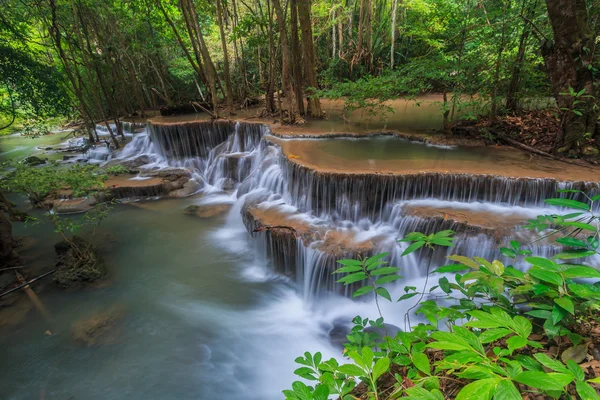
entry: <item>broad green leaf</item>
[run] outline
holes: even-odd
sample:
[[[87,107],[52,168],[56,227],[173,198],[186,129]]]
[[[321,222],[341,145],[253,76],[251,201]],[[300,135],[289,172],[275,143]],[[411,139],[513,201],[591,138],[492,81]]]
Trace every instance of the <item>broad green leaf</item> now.
[[[556,240],[556,242],[557,242],[563,245],[571,247],[583,247],[583,248],[587,247],[587,245],[584,241],[570,237],[564,237]]]
[[[457,375],[461,378],[468,379],[482,379],[495,378],[499,378],[499,376],[493,372],[488,367],[478,366],[477,365],[468,367]]]
[[[554,272],[534,267],[529,270],[529,274],[539,280],[553,284],[557,286],[562,286],[564,282],[561,276]]]
[[[311,389],[302,382],[298,381],[296,381],[292,383],[292,388],[294,392],[295,395],[301,400],[312,400],[312,396]]]
[[[575,361],[571,360],[567,360],[566,364],[568,369],[575,378],[576,381],[584,381],[585,379],[585,374],[583,370]]]
[[[589,224],[578,222],[562,222],[558,224],[565,227],[572,227],[584,230],[595,232],[598,231],[596,227]]]
[[[509,350],[513,351],[521,348],[526,346],[527,344],[527,339],[524,338],[520,336],[513,336],[506,340]]]
[[[435,389],[431,392],[421,387],[415,386],[405,390],[405,392],[408,396],[403,397],[403,399],[412,400],[444,400],[444,397],[439,390],[435,390]]]
[[[427,347],[442,350],[454,350],[458,351],[467,350],[472,351],[472,350],[468,345],[456,343],[454,342],[446,342],[436,341],[438,342],[433,342],[428,344]]]
[[[456,400],[491,400],[501,379],[497,378],[491,378],[487,379],[477,380],[463,387],[456,397]]]
[[[345,259],[343,260],[338,260],[337,262],[340,264],[347,266],[360,266],[362,270],[362,262],[358,260],[352,259]]]
[[[563,271],[563,275],[567,278],[600,278],[600,271],[594,268],[585,266],[581,266],[579,267],[575,267],[569,268]]]
[[[545,199],[544,202],[548,204],[557,206],[584,210],[589,211],[590,207],[588,204],[574,200],[569,199],[557,198],[553,198],[549,199]]]
[[[557,305],[555,305],[552,311],[552,323],[557,324],[561,321],[568,315],[568,311]]]
[[[587,251],[575,251],[563,252],[559,253],[554,256],[553,255],[553,259],[569,259],[582,258],[590,256],[596,254],[595,252],[590,250],[585,250]]]
[[[338,274],[339,273],[349,273],[361,271],[363,269],[361,265],[350,265],[343,267],[336,270],[334,273]]]
[[[375,264],[381,260],[386,257],[391,253],[388,252],[384,252],[386,253],[380,253],[366,259],[365,261],[365,265],[367,268],[368,269]]]
[[[526,339],[528,338],[532,331],[532,324],[528,319],[521,316],[516,316],[513,320],[513,327],[517,333],[517,334]]]
[[[316,386],[315,390],[313,393],[313,400],[327,400],[329,396],[329,388],[326,384],[321,384]]]
[[[378,287],[375,291],[377,294],[391,302],[391,296],[387,290],[388,289],[386,289],[382,287]]]
[[[416,368],[422,372],[427,375],[431,375],[431,371],[430,362],[427,356],[423,353],[417,353],[412,355],[413,362]]]
[[[352,297],[358,297],[366,294],[369,293],[374,290],[374,287],[370,285],[366,286],[364,286],[358,289],[353,293]]]
[[[506,379],[502,379],[498,384],[494,393],[493,400],[522,400],[522,396],[512,381]]]
[[[561,362],[551,358],[547,354],[543,353],[535,353],[534,358],[544,366],[555,372],[569,373],[569,371]]]
[[[401,256],[404,256],[412,253],[425,245],[426,242],[424,241],[418,241],[409,245],[404,251]]]
[[[339,279],[337,282],[343,283],[346,285],[364,280],[368,279],[368,276],[363,272],[357,272],[348,275]]]
[[[447,257],[449,259],[458,263],[468,266],[469,268],[477,270],[480,266],[480,264],[470,258],[464,256],[456,255],[452,255]]]
[[[356,376],[360,377],[365,376],[365,372],[359,367],[357,365],[351,364],[345,364],[338,367],[338,371],[346,375],[352,376]]]
[[[482,343],[489,343],[502,338],[513,332],[509,329],[505,328],[497,328],[495,329],[489,329],[484,331],[480,334],[479,338]]]
[[[571,299],[567,297],[563,297],[561,298],[557,298],[553,301],[563,309],[570,313],[571,315],[575,315],[574,305]]]
[[[435,273],[440,273],[457,272],[466,270],[468,267],[464,265],[458,264],[454,265],[449,265],[441,267],[433,271]]]
[[[600,398],[595,389],[588,384],[588,383],[580,381],[576,381],[576,388],[577,392],[580,397],[581,400],[599,400]]]
[[[526,257],[525,260],[526,261],[531,264],[535,266],[537,266],[555,271],[557,268],[556,269],[556,264],[551,260],[541,257],[531,256],[533,257]]]
[[[385,276],[378,278],[375,282],[377,285],[381,285],[395,281],[402,278],[402,276],[398,275],[389,275]]]
[[[534,371],[525,371],[514,378],[514,380],[518,382],[534,388],[549,391],[561,391],[574,380],[573,375],[562,373],[549,373]]]
[[[387,357],[383,357],[383,358],[378,359],[373,368],[373,378],[375,381],[382,375],[389,370],[390,364],[390,359]]]
[[[384,267],[375,270],[371,272],[371,275],[374,276],[387,274],[391,274],[400,271],[400,268],[394,267]]]

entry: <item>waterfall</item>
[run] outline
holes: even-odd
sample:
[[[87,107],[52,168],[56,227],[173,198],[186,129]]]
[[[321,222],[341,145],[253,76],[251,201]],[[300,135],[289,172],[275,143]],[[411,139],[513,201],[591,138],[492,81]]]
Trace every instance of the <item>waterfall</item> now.
[[[117,157],[126,161],[145,155],[148,168],[179,167],[193,171],[195,179],[206,184],[202,189],[206,194],[233,193],[238,199],[231,218],[242,219],[247,230],[254,238],[257,246],[274,271],[296,280],[304,298],[310,300],[323,293],[334,292],[349,296],[360,283],[352,287],[343,287],[332,273],[337,267],[337,259],[364,257],[380,252],[391,252],[390,263],[400,267],[405,278],[416,279],[424,276],[427,263],[433,268],[445,264],[447,255],[456,254],[502,260],[499,249],[512,236],[522,237],[525,244],[530,238],[505,221],[510,216],[521,221],[558,210],[544,205],[544,198],[568,196],[560,189],[578,189],[594,194],[598,193],[598,184],[583,182],[562,182],[552,179],[510,178],[488,175],[435,173],[401,174],[381,174],[329,173],[310,168],[288,158],[271,138],[269,129],[263,124],[218,120],[165,124],[148,124],[145,133],[137,134]],[[424,248],[406,257],[400,257],[407,245],[396,241],[414,230],[428,234],[447,229],[456,230],[458,239],[455,248],[437,248],[433,253]],[[477,213],[484,221],[456,220],[433,214],[412,214],[414,207],[430,210],[441,209],[467,215]],[[560,249],[551,243],[536,243],[528,246],[536,254],[550,257]],[[506,225],[501,228],[485,222],[487,215],[494,216]],[[290,225],[291,229],[269,229],[268,225]]]

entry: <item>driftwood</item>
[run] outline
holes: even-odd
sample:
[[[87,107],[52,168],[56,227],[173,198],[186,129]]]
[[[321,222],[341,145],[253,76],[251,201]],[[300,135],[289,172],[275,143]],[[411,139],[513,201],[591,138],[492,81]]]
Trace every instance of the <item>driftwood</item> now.
[[[295,239],[296,238],[298,237],[298,233],[296,229],[292,227],[288,226],[278,225],[264,225],[266,226],[259,227],[254,229],[253,232],[256,232],[271,231],[275,229],[280,229],[287,230],[291,231],[294,235]]]
[[[215,119],[217,118],[215,114],[212,112],[208,110],[209,109],[203,106],[200,103],[193,101],[192,100],[191,104],[193,107],[197,107],[199,108],[210,115],[211,115],[212,118]]]
[[[534,154],[549,158],[555,160],[571,164],[583,166],[591,166],[590,164],[579,161],[562,158],[526,145],[515,140],[507,137],[497,132],[493,133],[501,140],[514,147],[516,147]]]

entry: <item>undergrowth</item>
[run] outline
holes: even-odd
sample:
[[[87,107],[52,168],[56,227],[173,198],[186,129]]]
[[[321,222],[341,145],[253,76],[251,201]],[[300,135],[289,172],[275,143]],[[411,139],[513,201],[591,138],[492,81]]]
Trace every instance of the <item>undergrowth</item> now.
[[[437,279],[437,285],[421,287],[407,286],[400,298],[394,298],[386,286],[401,278],[398,267],[388,265],[386,252],[361,260],[340,260],[341,268],[334,272],[343,276],[338,282],[348,285],[364,282],[353,296],[374,296],[376,301],[418,302],[406,312],[406,328],[392,337],[379,338],[379,334],[363,329],[370,325],[385,332],[384,315],[376,320],[357,317],[345,344],[343,363],[335,359],[323,360],[321,353],[306,353],[295,360],[300,366],[294,373],[303,379],[293,383],[292,388],[283,392],[286,400],[367,399],[461,400],[578,399],[600,399],[600,270],[588,265],[599,252],[600,232],[595,208],[600,196],[589,197],[580,191],[566,190],[586,201],[558,198],[545,200],[550,205],[574,210],[563,215],[544,215],[529,221],[526,227],[540,232],[540,239],[554,242],[565,249],[552,257],[538,257],[515,239],[499,251],[509,262],[457,255],[448,256],[449,264],[429,272],[430,262],[426,265],[429,280]],[[421,259],[430,260],[435,247],[452,247],[456,239],[454,232],[448,230],[429,235],[413,232],[400,241],[408,244],[403,257],[419,250]]]

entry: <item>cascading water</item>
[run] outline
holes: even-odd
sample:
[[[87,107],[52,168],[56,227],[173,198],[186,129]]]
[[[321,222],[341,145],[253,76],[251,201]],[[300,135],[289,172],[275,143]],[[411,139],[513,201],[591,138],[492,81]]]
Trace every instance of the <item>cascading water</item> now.
[[[556,192],[561,189],[580,189],[595,193],[598,185],[581,182],[561,182],[551,179],[508,178],[495,176],[439,173],[427,173],[403,175],[381,174],[351,174],[320,172],[289,159],[271,139],[269,129],[261,124],[225,121],[203,121],[177,124],[149,125],[145,134],[138,135],[122,151],[118,158],[127,159],[143,156],[147,157],[147,167],[180,167],[192,170],[196,179],[205,183],[204,192],[216,195],[226,190],[237,203],[231,218],[238,219],[241,211],[247,230],[252,231],[261,223],[249,217],[248,210],[255,208],[267,213],[292,216],[292,223],[308,224],[315,234],[293,235],[291,230],[277,232],[266,229],[253,233],[257,247],[277,271],[287,276],[294,276],[305,299],[310,299],[325,292],[335,292],[350,295],[352,288],[344,288],[332,275],[337,259],[386,251],[392,252],[391,263],[400,266],[408,279],[421,279],[425,272],[424,259],[429,257],[424,249],[408,257],[399,257],[406,245],[395,241],[413,230],[427,233],[448,229],[455,230],[460,238],[455,248],[437,250],[431,257],[431,266],[443,265],[446,255],[455,253],[492,259],[500,257],[499,245],[507,234],[514,234],[514,228],[496,238],[491,229],[483,229],[445,219],[411,215],[406,211],[409,206],[441,206],[450,209],[485,212],[495,215],[517,215],[525,219],[555,211],[544,206],[543,198],[565,196]],[[352,242],[369,243],[370,247],[359,252],[333,251],[339,243]],[[539,255],[550,255],[559,250],[548,244],[533,244],[531,249]],[[328,232],[334,232],[337,241],[329,242]]]

